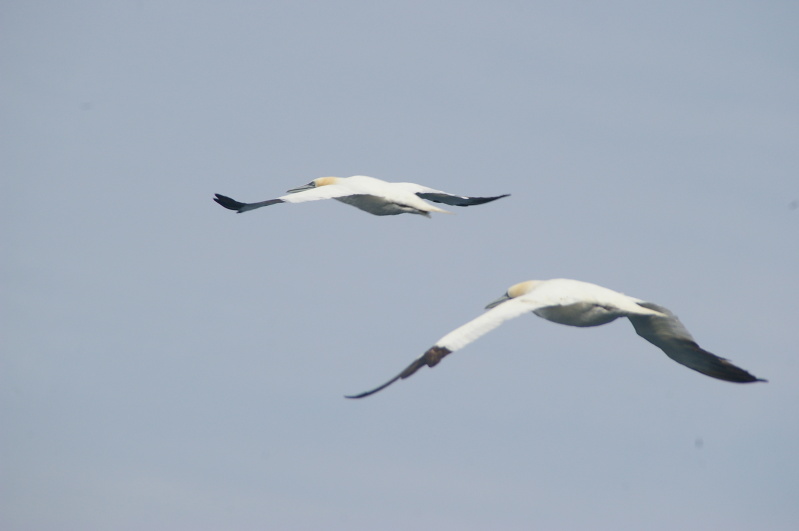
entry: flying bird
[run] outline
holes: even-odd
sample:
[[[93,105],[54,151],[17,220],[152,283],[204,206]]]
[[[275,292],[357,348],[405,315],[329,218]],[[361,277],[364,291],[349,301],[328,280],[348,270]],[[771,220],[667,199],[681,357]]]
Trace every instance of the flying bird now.
[[[413,183],[398,182],[394,183],[366,176],[342,177],[324,177],[318,178],[305,185],[289,190],[286,195],[274,199],[252,203],[243,203],[217,193],[214,201],[226,208],[241,213],[258,208],[280,203],[296,203],[327,199],[334,199],[372,214],[380,216],[408,213],[429,216],[430,212],[450,213],[430,204],[424,200],[460,207],[483,204],[510,195],[508,194],[490,197],[470,197],[454,195]]]
[[[675,315],[664,307],[637,299],[595,284],[569,279],[528,280],[511,286],[503,296],[486,306],[487,312],[447,334],[394,378],[374,389],[345,398],[362,398],[376,393],[400,379],[408,378],[423,366],[434,367],[446,356],[464,347],[508,320],[529,312],[552,322],[579,327],[600,326],[621,317],[627,317],[639,335],[662,350],[671,359],[705,375],[722,380],[739,383],[766,381],[701,348]]]

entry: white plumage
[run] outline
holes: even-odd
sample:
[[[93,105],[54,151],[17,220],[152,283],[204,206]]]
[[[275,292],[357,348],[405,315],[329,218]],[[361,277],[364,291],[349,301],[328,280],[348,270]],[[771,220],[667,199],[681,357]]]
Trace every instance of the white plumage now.
[[[348,398],[363,398],[379,391],[398,380],[409,377],[423,366],[435,366],[443,357],[464,347],[508,320],[528,312],[532,312],[547,320],[566,325],[582,327],[596,326],[608,323],[620,317],[627,317],[639,335],[659,348],[673,360],[705,375],[730,382],[743,383],[763,381],[724,359],[702,349],[675,315],[666,308],[590,283],[567,279],[531,280],[511,286],[503,296],[487,306],[487,312],[447,334],[393,379],[374,389]]]
[[[243,203],[217,193],[214,200],[222,206],[240,213],[262,207],[280,203],[296,203],[328,199],[334,199],[372,214],[380,216],[408,213],[424,215],[429,217],[430,212],[450,213],[426,202],[425,200],[455,206],[469,206],[481,204],[496,200],[509,194],[490,197],[476,197],[458,196],[413,183],[398,182],[393,183],[366,176],[354,176],[345,178],[333,177],[318,178],[303,186],[289,190],[287,194],[274,199],[253,203]]]

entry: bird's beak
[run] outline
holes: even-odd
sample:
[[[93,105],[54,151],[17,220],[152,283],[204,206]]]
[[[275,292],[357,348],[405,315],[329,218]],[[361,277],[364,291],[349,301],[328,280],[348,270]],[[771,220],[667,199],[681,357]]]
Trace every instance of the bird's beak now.
[[[495,307],[510,299],[510,298],[506,292],[506,294],[488,304],[485,308],[486,309],[490,309]]]
[[[309,184],[303,185],[299,187],[288,190],[287,189],[287,193],[295,193],[315,188],[316,186],[315,182],[310,182]]]

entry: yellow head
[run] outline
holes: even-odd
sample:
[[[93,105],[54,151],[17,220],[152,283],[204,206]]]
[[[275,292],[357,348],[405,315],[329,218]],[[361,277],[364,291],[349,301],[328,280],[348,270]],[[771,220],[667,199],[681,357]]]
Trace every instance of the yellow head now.
[[[533,280],[518,283],[512,286],[507,290],[507,294],[509,298],[515,298],[530,292],[541,282],[539,281]]]
[[[499,298],[493,301],[486,306],[487,309],[493,308],[509,300],[523,295],[528,293],[538,285],[541,281],[532,280],[519,283],[512,286]]]
[[[320,177],[312,181],[316,187],[318,187],[335,184],[340,179],[337,177]]]
[[[291,189],[286,192],[291,193],[296,193],[305,191],[313,189],[322,186],[334,184],[340,179],[336,177],[323,177],[315,179],[307,184]]]

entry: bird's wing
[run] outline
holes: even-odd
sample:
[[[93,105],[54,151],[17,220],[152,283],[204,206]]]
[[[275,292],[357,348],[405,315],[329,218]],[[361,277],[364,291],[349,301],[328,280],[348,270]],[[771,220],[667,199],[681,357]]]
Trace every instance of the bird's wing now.
[[[243,203],[226,196],[219,194],[215,194],[214,201],[228,209],[237,211],[237,213],[241,213],[258,208],[284,202],[282,199],[275,199],[253,203]]]
[[[311,188],[300,191],[287,194],[274,199],[252,203],[243,203],[226,196],[217,193],[214,201],[226,208],[241,213],[262,207],[280,203],[296,203],[334,198],[352,195],[352,191],[345,187],[331,185]]]
[[[490,197],[472,197],[455,195],[444,192],[413,183],[393,183],[415,194],[422,199],[438,203],[441,203],[453,206],[469,206],[487,203],[511,195],[506,194]]]
[[[506,194],[490,197],[472,197],[451,195],[443,192],[425,192],[416,194],[421,198],[429,201],[460,207],[477,205],[487,203],[510,195],[511,194]]]
[[[698,345],[685,327],[671,311],[661,306],[647,302],[639,302],[640,306],[661,312],[667,316],[646,316],[628,315],[638,335],[642,337],[659,348],[668,356],[675,361],[694,370],[711,377],[731,382],[746,383],[765,380],[757,378],[745,370],[734,365],[730,362],[703,349]]]
[[[518,298],[509,300],[495,307],[444,336],[438,341],[420,357],[415,360],[399,374],[384,384],[376,388],[357,395],[346,396],[346,398],[362,398],[373,394],[383,389],[398,380],[406,378],[414,374],[417,370],[426,365],[432,367],[439,363],[443,357],[462,348],[487,333],[501,325],[505,321],[534,310],[542,306],[527,299]]]

